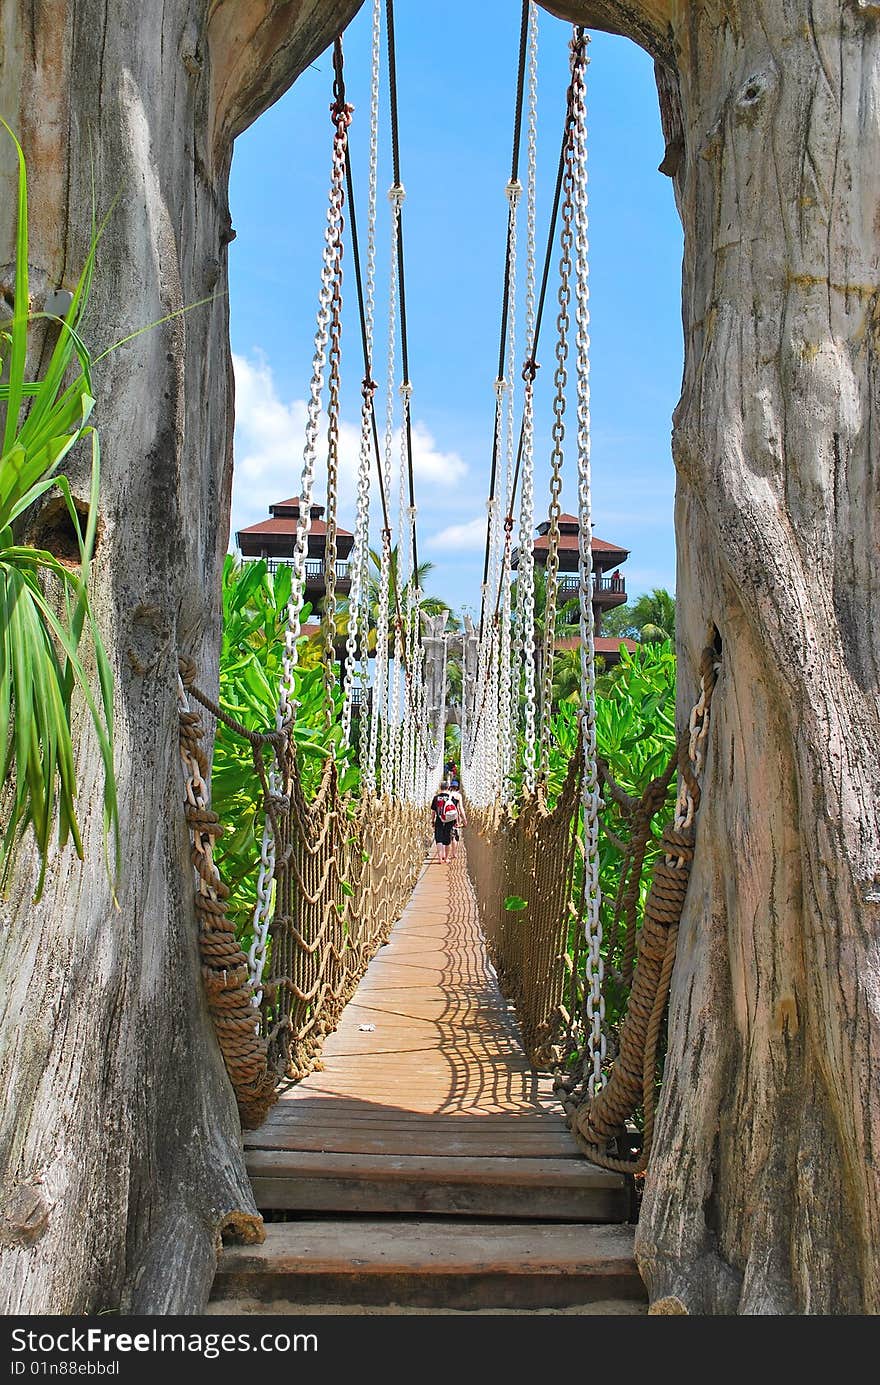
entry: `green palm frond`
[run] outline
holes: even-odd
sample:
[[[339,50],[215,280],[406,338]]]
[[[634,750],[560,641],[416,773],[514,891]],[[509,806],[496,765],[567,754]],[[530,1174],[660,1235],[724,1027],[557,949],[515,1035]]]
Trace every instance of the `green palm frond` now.
[[[82,835],[76,807],[77,785],[71,723],[75,699],[83,700],[96,735],[104,770],[105,846],[114,839],[115,869],[118,873],[120,850],[113,756],[112,674],[91,607],[88,584],[97,526],[100,453],[98,434],[89,422],[94,406],[90,357],[79,330],[89,291],[98,236],[95,227],[85,266],[64,319],[29,312],[27,172],[23,152],[9,127],[0,119],[15,147],[18,164],[15,300],[11,322],[0,325],[0,405],[4,410],[0,464],[0,756],[8,811],[0,840],[0,866],[5,880],[27,828],[31,827],[40,860],[37,899],[41,894],[54,835],[60,847],[71,841],[79,857],[83,856]],[[17,543],[13,527],[26,511],[54,487],[62,496],[80,557],[76,570],[46,551]],[[91,485],[85,533],[67,478],[57,470],[71,449],[81,443],[90,448]],[[28,337],[36,319],[47,321],[58,336],[41,380],[27,379]],[[78,651],[87,626],[97,675],[96,690]]]

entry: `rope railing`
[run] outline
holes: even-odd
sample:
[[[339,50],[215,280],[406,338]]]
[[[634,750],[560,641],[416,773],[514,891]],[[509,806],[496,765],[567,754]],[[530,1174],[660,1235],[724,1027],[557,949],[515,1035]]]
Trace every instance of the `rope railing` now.
[[[299,1079],[315,1066],[326,1034],[331,1033],[372,957],[387,938],[415,884],[427,846],[425,812],[387,798],[346,799],[339,791],[335,763],[328,759],[318,793],[308,802],[303,792],[296,762],[291,750],[286,775],[291,790],[288,810],[276,818],[276,854],[281,866],[277,876],[275,914],[269,930],[270,958],[263,984],[262,1023],[268,1046],[268,1067],[280,1079]]]
[[[572,756],[564,786],[552,811],[546,807],[542,785],[522,799],[518,811],[496,805],[470,811],[466,859],[488,948],[504,994],[513,1004],[526,1053],[536,1071],[551,1071],[569,1125],[590,1161],[620,1172],[639,1173],[647,1167],[653,1139],[662,1033],[681,917],[694,855],[701,772],[713,693],[720,665],[715,649],[708,644],[701,657],[700,695],[665,773],[651,780],[640,797],[629,796],[615,783],[601,757],[597,761],[598,784],[605,801],[613,801],[625,826],[612,843],[622,854],[619,889],[607,908],[611,919],[602,947],[603,979],[613,983],[623,1012],[615,1032],[603,1032],[602,1060],[596,1077],[590,997],[592,982],[582,921],[587,914],[588,874],[583,868],[581,749]],[[676,770],[680,783],[675,817],[663,831],[644,906],[640,908],[646,859],[656,816],[664,808]]]
[[[302,786],[294,742],[286,733],[253,734],[225,713],[195,684],[195,665],[181,659],[179,691],[180,748],[185,772],[185,810],[197,879],[196,900],[203,979],[210,1012],[245,1129],[259,1126],[275,1099],[278,1082],[304,1077],[317,1063],[324,1039],[333,1029],[373,955],[386,940],[417,880],[427,847],[427,819],[423,808],[385,798],[349,798],[340,794],[335,762],[328,758],[317,792],[308,800]],[[191,708],[190,698],[250,743],[274,846],[274,898],[259,975],[256,979],[227,914],[228,891],[213,860],[213,840],[224,831],[210,805],[203,713]],[[273,788],[264,762],[270,754],[276,761],[283,793]]]
[[[572,967],[569,936],[574,916],[572,908],[572,883],[576,842],[575,833],[580,767],[575,757],[556,805],[549,811],[541,785],[521,801],[517,812],[499,804],[470,811],[467,841],[467,859],[487,948],[502,990],[515,1007],[524,1049],[534,1069],[551,1070],[561,1061],[568,1018],[565,1003]]]

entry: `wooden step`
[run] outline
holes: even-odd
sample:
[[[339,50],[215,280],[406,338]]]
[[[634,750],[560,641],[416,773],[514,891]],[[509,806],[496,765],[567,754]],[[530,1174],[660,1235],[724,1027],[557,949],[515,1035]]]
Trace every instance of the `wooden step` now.
[[[267,1224],[263,1245],[227,1247],[222,1253],[212,1295],[214,1301],[284,1300],[299,1305],[332,1303],[473,1310],[561,1308],[600,1301],[645,1302],[645,1292],[633,1259],[633,1228],[628,1226],[591,1226],[540,1222],[513,1226],[461,1221],[433,1222],[392,1220],[300,1221]]]
[[[581,1158],[462,1156],[386,1153],[316,1152],[248,1148],[247,1167],[260,1211],[283,1210],[309,1212],[486,1217],[568,1222],[624,1222],[628,1216],[630,1193],[621,1175],[598,1169]]]

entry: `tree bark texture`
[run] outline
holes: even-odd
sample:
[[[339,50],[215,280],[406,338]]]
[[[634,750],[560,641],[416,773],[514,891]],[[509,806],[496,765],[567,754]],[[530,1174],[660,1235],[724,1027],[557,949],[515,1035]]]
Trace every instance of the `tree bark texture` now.
[[[352,16],[360,0],[143,0],[135,6],[86,0],[0,0],[0,110],[19,136],[29,163],[34,307],[54,287],[75,282],[89,246],[92,186],[100,216],[118,199],[101,242],[86,335],[96,350],[167,314],[213,294],[213,301],[142,335],[95,368],[103,460],[100,543],[94,570],[95,599],[116,676],[116,748],[125,867],[115,907],[103,866],[99,759],[85,727],[80,751],[86,863],[65,850],[53,863],[43,901],[33,906],[34,864],[25,852],[0,919],[0,1309],[8,1313],[81,1313],[120,1305],[144,1312],[193,1312],[206,1302],[222,1230],[260,1239],[261,1225],[245,1173],[236,1110],[201,994],[189,848],[183,819],[176,702],[178,653],[196,658],[204,685],[215,685],[219,644],[219,575],[227,540],[231,477],[232,399],[226,284],[230,222],[226,188],[234,137],[286,88]],[[0,149],[0,293],[12,297],[14,167],[11,146]]]
[[[878,516],[880,384],[880,5],[859,0],[599,0],[552,6],[571,19],[627,32],[660,58],[658,80],[667,146],[663,169],[672,176],[685,234],[683,291],[686,370],[674,430],[681,716],[692,703],[700,648],[713,625],[723,646],[694,866],[673,981],[666,1079],[636,1249],[657,1312],[874,1313],[880,1311],[880,816],[880,525]]]
[[[877,438],[879,5],[864,0],[552,0],[555,14],[631,36],[657,59],[667,157],[684,226],[685,383],[675,417],[681,710],[693,701],[693,673],[710,624],[723,642],[697,854],[671,999],[668,1074],[638,1237],[639,1261],[657,1311],[842,1312],[880,1309],[878,1186],[878,912],[880,905]],[[145,0],[135,8],[87,0],[0,0],[0,104],[30,158],[34,296],[75,278],[87,249],[92,172],[100,210],[121,194],[101,247],[89,339],[100,345],[211,292],[215,301],[141,337],[98,368],[104,466],[96,596],[117,676],[117,746],[126,868],[115,909],[102,869],[99,813],[88,821],[86,865],[65,854],[54,864],[43,903],[31,906],[34,875],[24,865],[0,917],[0,1148],[0,1292],[6,1312],[86,1311],[123,1302],[147,1312],[194,1311],[205,1301],[219,1229],[260,1234],[241,1159],[234,1106],[201,1000],[177,747],[175,693],[177,652],[195,656],[207,684],[217,676],[219,570],[228,525],[232,404],[226,301],[227,179],[233,137],[278,95],[358,8],[358,0]],[[82,803],[100,803],[99,763],[84,731]],[[4,216],[0,259],[11,259],[11,217]],[[4,207],[11,206],[9,151],[2,159]]]

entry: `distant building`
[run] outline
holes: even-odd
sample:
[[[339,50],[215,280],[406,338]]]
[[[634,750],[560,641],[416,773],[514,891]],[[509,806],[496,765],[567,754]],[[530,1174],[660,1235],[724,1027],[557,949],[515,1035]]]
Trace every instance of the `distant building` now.
[[[619,647],[621,643],[632,651],[637,646],[633,640],[604,637],[601,633],[603,612],[624,604],[627,599],[625,580],[619,570],[629,556],[630,551],[594,536],[591,541],[592,571],[592,605],[596,653],[601,655],[607,666],[619,662]],[[579,522],[576,516],[563,513],[559,519],[559,547],[558,601],[560,605],[576,595],[579,587]],[[550,542],[549,538],[550,520],[539,524],[533,546],[534,562],[543,567],[547,564]],[[580,636],[574,634],[556,639],[555,649],[561,650],[578,648]],[[511,561],[514,571],[518,566],[519,550],[514,550]],[[571,622],[575,626],[580,618],[575,610]]]
[[[299,496],[270,505],[270,518],[237,531],[236,542],[245,561],[266,560],[270,573],[293,563],[295,542],[301,507]],[[314,616],[320,616],[326,594],[326,563],[327,525],[323,518],[325,506],[313,503],[309,509],[310,522],[305,569],[305,600],[311,605]],[[354,542],[354,534],[338,526],[336,533],[337,559],[335,566],[335,588],[337,597],[349,595],[351,587],[350,558]],[[317,622],[303,624],[302,633],[309,635],[317,633],[321,627]],[[344,642],[336,641],[337,658],[344,659]]]
[[[236,532],[236,541],[244,560],[266,559],[271,573],[280,566],[292,564],[301,506],[299,496],[269,506],[270,518]],[[327,526],[323,518],[325,506],[313,503],[309,509],[310,523],[305,570],[305,599],[311,603],[314,612],[319,612],[326,592],[326,560]],[[353,533],[337,527],[337,558],[335,570],[337,596],[350,593],[351,581],[349,560],[354,542]]]

